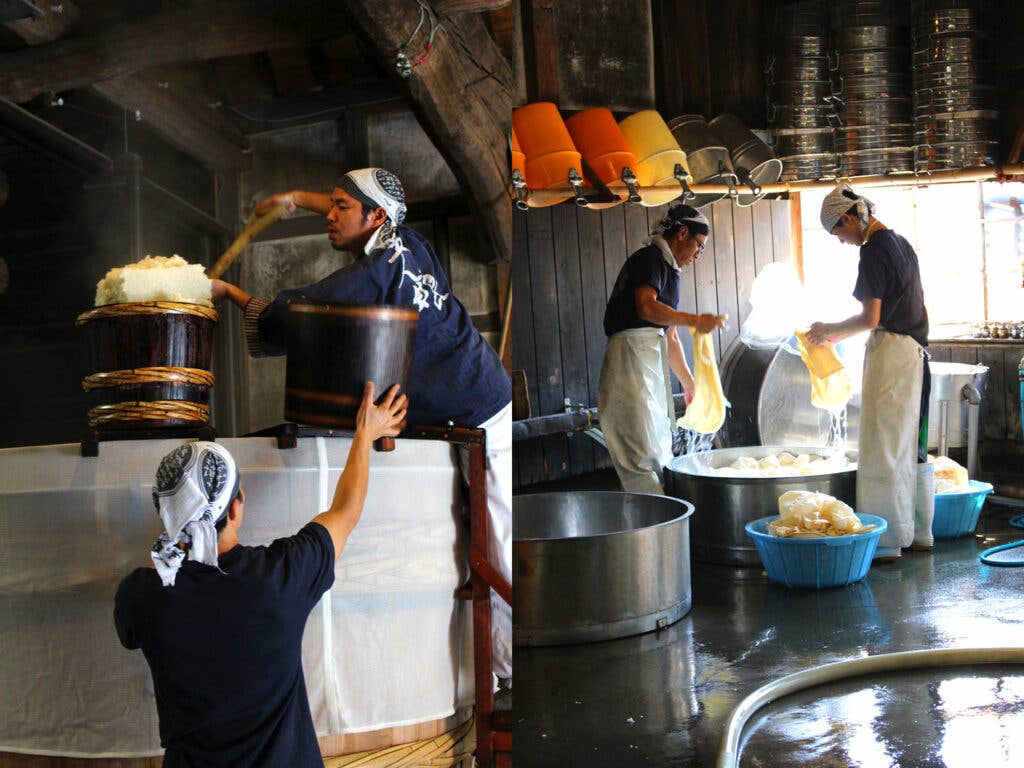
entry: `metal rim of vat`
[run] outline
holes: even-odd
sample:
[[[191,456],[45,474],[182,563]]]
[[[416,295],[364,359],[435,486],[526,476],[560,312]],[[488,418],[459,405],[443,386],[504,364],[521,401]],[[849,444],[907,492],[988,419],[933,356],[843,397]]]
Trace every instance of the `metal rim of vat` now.
[[[514,616],[513,643],[520,646],[545,646],[587,643],[646,633],[665,628],[682,618],[692,607],[689,548],[689,520],[695,508],[685,500],[653,494],[595,491],[532,494],[516,497],[513,537]],[[563,508],[597,506],[611,501],[623,510],[633,503],[662,509],[659,521],[633,528],[617,528],[572,536],[550,537],[516,534],[515,523]],[[644,567],[655,573],[641,573]]]

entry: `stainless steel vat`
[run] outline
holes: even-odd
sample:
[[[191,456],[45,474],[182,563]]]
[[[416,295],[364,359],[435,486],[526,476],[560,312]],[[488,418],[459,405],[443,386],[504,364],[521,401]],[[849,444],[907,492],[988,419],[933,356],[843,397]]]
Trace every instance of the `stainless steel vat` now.
[[[642,633],[669,626],[691,609],[689,521],[694,506],[669,496],[610,492],[570,492],[516,496],[513,520],[514,642],[518,645],[552,645],[596,641]]]
[[[717,476],[708,474],[708,468],[727,466],[741,456],[760,458],[783,451],[794,453],[825,454],[827,450],[820,446],[792,445],[770,445],[712,450],[704,454],[682,456],[675,459],[665,468],[665,486],[667,494],[693,503],[691,551],[695,559],[723,564],[758,567],[762,562],[753,543],[746,535],[743,528],[748,522],[777,513],[779,496],[791,490],[806,490],[827,493],[855,507],[855,466],[849,466],[829,474],[769,478]],[[847,458],[856,461],[856,452],[850,452]]]
[[[760,186],[777,182],[782,172],[782,164],[774,155],[770,147],[749,130],[745,124],[732,114],[722,114],[710,121],[708,125],[716,134],[729,150],[734,168],[742,186],[750,190],[750,194],[742,193],[735,199],[739,206],[748,206],[761,199],[766,193],[760,191]]]
[[[737,181],[728,150],[709,128],[702,115],[683,115],[672,119],[668,124],[673,135],[686,155],[690,170],[695,184],[727,184],[734,189]],[[697,208],[705,206],[725,197],[725,193],[702,193],[687,202]]]

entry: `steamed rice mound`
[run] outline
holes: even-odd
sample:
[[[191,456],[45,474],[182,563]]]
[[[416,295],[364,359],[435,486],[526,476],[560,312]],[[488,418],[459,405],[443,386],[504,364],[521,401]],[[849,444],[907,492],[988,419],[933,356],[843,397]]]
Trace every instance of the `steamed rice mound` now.
[[[201,264],[190,264],[177,254],[170,257],[148,256],[136,263],[117,268],[111,269],[97,285],[95,306],[135,302],[164,301],[196,304],[212,307],[212,284]]]

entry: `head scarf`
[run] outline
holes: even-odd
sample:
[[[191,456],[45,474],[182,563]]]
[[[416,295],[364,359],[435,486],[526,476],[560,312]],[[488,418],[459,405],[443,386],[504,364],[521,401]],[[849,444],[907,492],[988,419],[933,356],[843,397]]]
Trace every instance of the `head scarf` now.
[[[668,232],[672,232],[682,225],[687,225],[689,231],[695,235],[699,234],[708,235],[710,231],[709,221],[699,210],[687,205],[678,205],[669,209],[666,216],[658,222],[651,234],[653,236],[662,237]]]
[[[154,541],[151,556],[164,586],[172,586],[186,557],[217,568],[217,535],[215,524],[224,517],[238,490],[238,476],[236,464],[228,451],[214,442],[196,441],[182,445],[164,457],[157,470],[153,488],[153,502],[166,530]]]
[[[875,205],[868,199],[855,193],[850,184],[844,183],[834,188],[823,200],[820,215],[821,224],[827,232],[831,233],[840,220],[841,216],[855,206],[858,217],[865,228],[868,224],[870,216],[875,213]]]
[[[396,227],[404,222],[407,212],[403,186],[396,175],[384,169],[375,167],[352,170],[346,173],[340,184],[340,188],[362,203],[374,208],[380,207],[386,211],[388,218],[380,228],[371,242],[378,248],[392,248],[396,251],[392,260],[405,249]]]

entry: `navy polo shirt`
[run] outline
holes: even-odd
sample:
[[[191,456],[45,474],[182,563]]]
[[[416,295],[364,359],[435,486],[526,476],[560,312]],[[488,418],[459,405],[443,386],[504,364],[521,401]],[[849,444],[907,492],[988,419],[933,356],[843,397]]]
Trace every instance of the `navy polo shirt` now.
[[[902,236],[889,229],[876,231],[865,244],[860,247],[858,275],[853,294],[858,301],[881,299],[880,326],[891,332],[910,336],[922,346],[927,347],[929,327],[926,307],[924,301],[918,258],[911,244]]]
[[[669,264],[667,258],[657,245],[651,244],[633,253],[626,261],[619,273],[612,290],[604,317],[604,329],[607,336],[629,329],[646,327],[663,328],[668,327],[643,320],[638,316],[635,301],[635,290],[648,285],[656,290],[658,300],[676,310],[679,303],[679,290],[680,272],[678,268]]]

